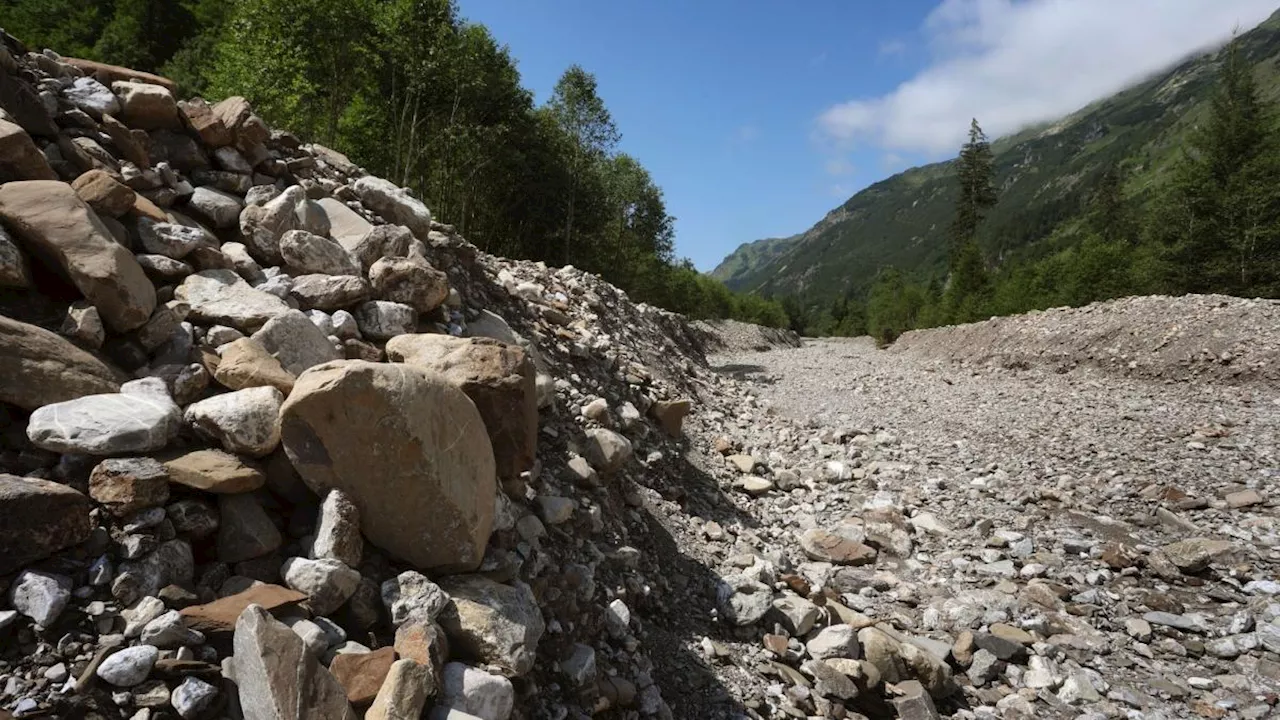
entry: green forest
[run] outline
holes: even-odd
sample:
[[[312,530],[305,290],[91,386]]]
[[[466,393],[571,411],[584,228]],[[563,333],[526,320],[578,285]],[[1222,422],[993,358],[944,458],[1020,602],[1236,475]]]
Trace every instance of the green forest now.
[[[464,20],[451,0],[0,0],[4,29],[32,47],[158,73],[178,82],[181,94],[215,99],[243,94],[271,125],[343,152],[371,172],[412,188],[437,215],[486,252],[558,265],[570,264],[602,275],[636,299],[695,317],[730,317],[776,327],[790,322],[779,301],[734,293],[674,255],[673,224],[660,189],[638,159],[617,150],[621,136],[590,72],[577,66],[567,68],[546,104],[536,105],[507,49],[482,25]]]
[[[1156,184],[1133,183],[1133,160],[1120,160],[1106,168],[1081,195],[1080,207],[1064,209],[1068,219],[1055,229],[1055,252],[998,263],[976,242],[989,211],[1002,200],[995,184],[992,150],[976,119],[953,167],[959,192],[948,236],[948,268],[943,276],[913,277],[894,267],[883,268],[865,293],[843,295],[827,304],[807,306],[794,296],[783,299],[793,330],[812,335],[872,335],[885,344],[907,330],[982,320],[989,317],[1143,294],[1223,293],[1246,297],[1280,297],[1280,113],[1259,89],[1253,70],[1234,41],[1227,49],[1215,76],[1208,115],[1190,131],[1170,170]]]

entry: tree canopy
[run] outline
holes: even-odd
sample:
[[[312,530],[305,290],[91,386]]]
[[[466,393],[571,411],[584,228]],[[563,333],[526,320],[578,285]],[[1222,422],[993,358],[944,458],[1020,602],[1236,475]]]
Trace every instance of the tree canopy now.
[[[674,219],[667,211],[662,190],[636,157],[617,151],[622,136],[608,109],[595,76],[576,64],[566,69],[548,102],[539,108],[523,86],[510,51],[482,25],[462,19],[453,0],[0,0],[0,12],[8,31],[33,46],[164,74],[176,80],[182,92],[203,94],[214,100],[231,95],[245,95],[268,121],[305,139],[335,147],[369,170],[413,189],[435,212],[481,248],[504,256],[575,265],[600,274],[638,299],[697,316],[733,316],[780,326],[788,322],[779,302],[735,295],[674,257]]]

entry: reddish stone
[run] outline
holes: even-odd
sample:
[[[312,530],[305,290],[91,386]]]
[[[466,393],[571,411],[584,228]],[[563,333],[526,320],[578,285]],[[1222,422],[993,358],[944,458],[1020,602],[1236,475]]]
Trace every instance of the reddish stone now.
[[[376,696],[396,658],[396,650],[391,647],[385,647],[368,653],[342,653],[335,656],[329,667],[330,671],[347,692],[348,700],[354,705],[370,704]]]
[[[184,608],[181,612],[188,627],[207,633],[232,632],[241,613],[251,604],[261,605],[268,612],[294,606],[307,599],[306,594],[276,585],[264,584],[252,587],[235,595],[219,599],[211,603]]]

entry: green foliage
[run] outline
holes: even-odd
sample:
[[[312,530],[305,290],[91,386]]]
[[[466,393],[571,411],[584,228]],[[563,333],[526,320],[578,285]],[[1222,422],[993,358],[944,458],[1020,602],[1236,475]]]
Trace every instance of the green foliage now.
[[[974,274],[973,260],[981,266],[981,253],[976,244],[977,231],[989,209],[997,203],[997,196],[994,184],[994,161],[990,145],[976,118],[971,121],[967,143],[963,145],[956,163],[956,178],[959,191],[954,218],[949,228],[951,269],[958,272],[967,263],[965,270],[972,275],[965,280],[971,284],[980,282],[981,278]]]
[[[1139,245],[1148,233],[1149,210],[1164,198],[1196,125],[1203,126],[1209,115],[1217,69],[1226,53],[1212,52],[1189,59],[1125,91],[1099,101],[1055,123],[1034,127],[990,143],[1000,202],[986,213],[975,235],[993,276],[1002,274],[1005,267],[1037,263],[1085,237],[1084,215],[1106,169],[1118,167],[1130,226],[1102,236]],[[780,296],[803,293],[810,310],[849,293],[864,298],[880,270],[893,265],[923,283],[950,270],[950,228],[960,190],[955,178],[955,160],[910,169],[860,191],[801,235],[742,246],[714,272],[733,288]],[[1237,51],[1253,67],[1256,84],[1263,100],[1280,100],[1280,15],[1237,38]]]
[[[368,79],[368,39],[374,35],[373,12],[376,4],[371,0],[237,0],[224,37],[216,44],[216,58],[209,89],[215,96],[246,95],[264,116],[306,137],[334,145],[338,140],[339,126],[354,97]]]
[[[10,34],[23,41],[33,50],[53,49],[66,56],[99,59],[94,50],[94,46],[113,14],[114,0],[0,0],[0,25]]]
[[[1271,297],[1280,296],[1280,116],[1256,78],[1268,71],[1256,36],[1239,38],[1219,54],[1215,73],[1206,78],[1204,107],[1175,135],[1186,140],[1173,161],[1154,167],[1146,150],[1127,158],[1111,153],[1081,178],[1073,180],[1069,191],[1020,215],[1007,215],[1018,184],[1004,180],[998,206],[981,193],[984,166],[975,147],[982,135],[975,123],[960,159],[951,165],[956,183],[951,260],[945,274],[938,265],[882,267],[868,288],[846,285],[840,299],[866,298],[866,330],[881,342],[890,342],[904,331],[1064,305],[1077,306],[1134,294],[1212,292]],[[810,297],[783,299],[796,330],[812,334],[845,334],[846,329],[833,322],[826,294],[811,291]],[[857,196],[844,206],[864,215],[869,212]],[[891,183],[878,191],[885,202],[899,196]],[[914,171],[924,187],[936,182],[925,170]],[[1130,105],[1134,117],[1151,121],[1153,116],[1137,112],[1143,105]],[[993,269],[983,259],[994,255],[1003,260]],[[1245,57],[1251,41],[1255,50],[1253,63]],[[1266,24],[1266,39],[1277,29]],[[939,289],[943,277],[948,278],[945,291]],[[1280,46],[1261,44],[1275,53]]]
[[[1189,291],[1223,291],[1241,295],[1276,293],[1280,248],[1280,188],[1275,181],[1280,175],[1280,141],[1273,104],[1261,96],[1251,67],[1242,56],[1237,43],[1233,42],[1225,54],[1206,121],[1191,133],[1188,151],[1175,170],[1168,197],[1161,207],[1164,222],[1154,226],[1152,235],[1166,246],[1171,257],[1172,283]]]
[[[868,294],[866,313],[867,313],[867,331],[882,344],[890,343],[904,332],[918,326],[921,314],[930,298],[921,285],[908,281],[901,272],[892,267],[880,273]]]

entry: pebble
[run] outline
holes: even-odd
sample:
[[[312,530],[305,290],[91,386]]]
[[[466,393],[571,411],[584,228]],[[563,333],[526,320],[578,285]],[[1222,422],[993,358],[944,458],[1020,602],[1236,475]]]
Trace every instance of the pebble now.
[[[158,649],[149,645],[139,645],[120,650],[108,656],[97,669],[96,673],[99,678],[117,687],[133,687],[146,680],[159,657]]]

